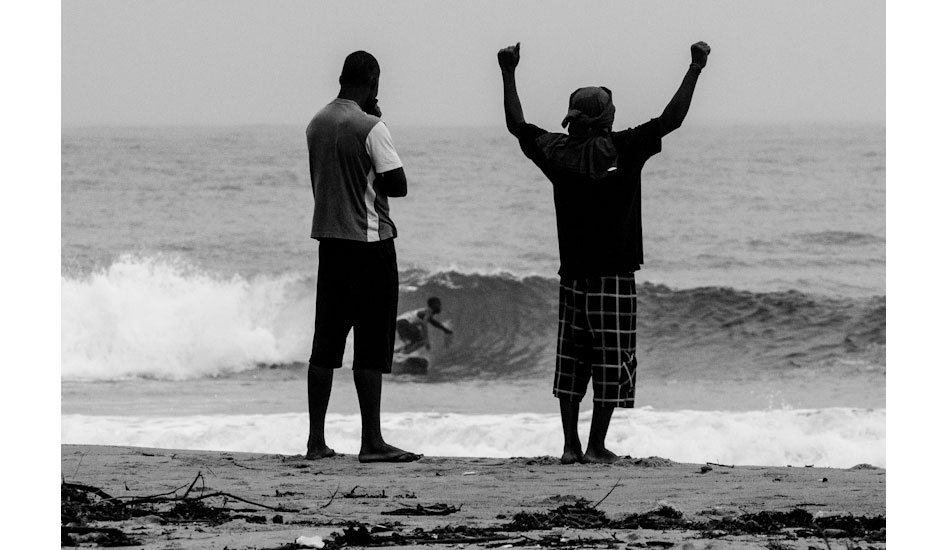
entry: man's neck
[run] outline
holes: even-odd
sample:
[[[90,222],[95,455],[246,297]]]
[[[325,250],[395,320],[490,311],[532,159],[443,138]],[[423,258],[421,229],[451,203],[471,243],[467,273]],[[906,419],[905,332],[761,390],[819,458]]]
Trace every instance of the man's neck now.
[[[362,108],[364,104],[369,98],[370,92],[367,90],[359,88],[341,88],[337,98],[340,99],[349,100],[353,101]]]

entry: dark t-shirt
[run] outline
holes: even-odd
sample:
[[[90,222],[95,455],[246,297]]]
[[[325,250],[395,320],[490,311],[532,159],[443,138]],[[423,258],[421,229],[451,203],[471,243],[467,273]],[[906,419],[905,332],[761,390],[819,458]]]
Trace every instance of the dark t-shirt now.
[[[523,123],[514,130],[524,154],[537,165],[553,185],[561,266],[559,272],[561,278],[574,279],[590,276],[621,274],[638,270],[643,261],[641,210],[641,170],[646,160],[661,150],[661,135],[658,119],[653,119],[645,124],[619,132],[611,132],[611,137],[618,154],[617,170],[598,181],[583,175],[557,168],[550,163],[538,147],[537,138],[549,132],[529,123]]]

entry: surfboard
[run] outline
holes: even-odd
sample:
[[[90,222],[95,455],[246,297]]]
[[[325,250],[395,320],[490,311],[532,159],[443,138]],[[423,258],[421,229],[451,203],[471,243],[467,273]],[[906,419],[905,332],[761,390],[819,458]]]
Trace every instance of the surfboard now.
[[[429,361],[426,357],[418,355],[410,355],[394,354],[392,368],[392,374],[426,375],[429,365]]]

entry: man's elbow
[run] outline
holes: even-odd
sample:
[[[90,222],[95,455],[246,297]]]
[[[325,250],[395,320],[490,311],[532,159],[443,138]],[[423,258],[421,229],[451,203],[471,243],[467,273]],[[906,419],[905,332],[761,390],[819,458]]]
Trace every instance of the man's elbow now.
[[[518,138],[518,131],[519,127],[525,123],[524,118],[506,118],[506,127],[509,133]]]
[[[399,198],[407,196],[408,192],[406,181],[402,181],[401,185],[388,182],[391,184],[382,186],[381,190],[384,195],[391,198]]]
[[[682,126],[685,116],[669,115],[665,116],[661,116],[660,120],[661,130],[664,135],[676,130]]]
[[[408,191],[407,186],[407,181],[402,167],[391,171],[379,174],[379,183],[377,188],[384,196],[396,198],[406,196]]]

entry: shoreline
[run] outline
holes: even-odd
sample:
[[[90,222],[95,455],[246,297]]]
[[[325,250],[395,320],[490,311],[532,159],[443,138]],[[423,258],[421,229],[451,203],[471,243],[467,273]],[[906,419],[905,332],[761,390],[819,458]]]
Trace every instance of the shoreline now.
[[[809,546],[843,548],[860,541],[862,548],[886,548],[884,529],[867,533],[822,527],[820,532],[788,527],[760,532],[731,531],[725,527],[756,514],[803,514],[820,526],[831,518],[877,518],[882,526],[886,510],[886,470],[861,464],[849,469],[677,463],[661,458],[626,458],[612,465],[560,465],[555,457],[478,458],[430,457],[408,464],[360,464],[354,454],[307,462],[301,455],[162,449],[137,447],[61,444],[62,514],[67,521],[67,485],[84,487],[90,502],[103,500],[87,492],[95,488],[128,508],[134,500],[165,494],[141,506],[152,506],[155,512],[111,520],[88,519],[72,524],[72,536],[83,529],[115,529],[135,540],[137,548],[296,549],[298,537],[320,536],[330,548],[349,546],[445,547],[564,546],[647,548],[775,548],[808,550]],[[540,524],[536,530],[511,530],[517,518],[551,518],[556,510],[602,515],[598,527]],[[170,521],[166,511],[173,504],[181,504],[183,496],[203,510],[219,513],[216,517]],[[676,512],[662,524],[646,523],[643,518],[661,509]],[[69,511],[89,512],[78,505]]]

